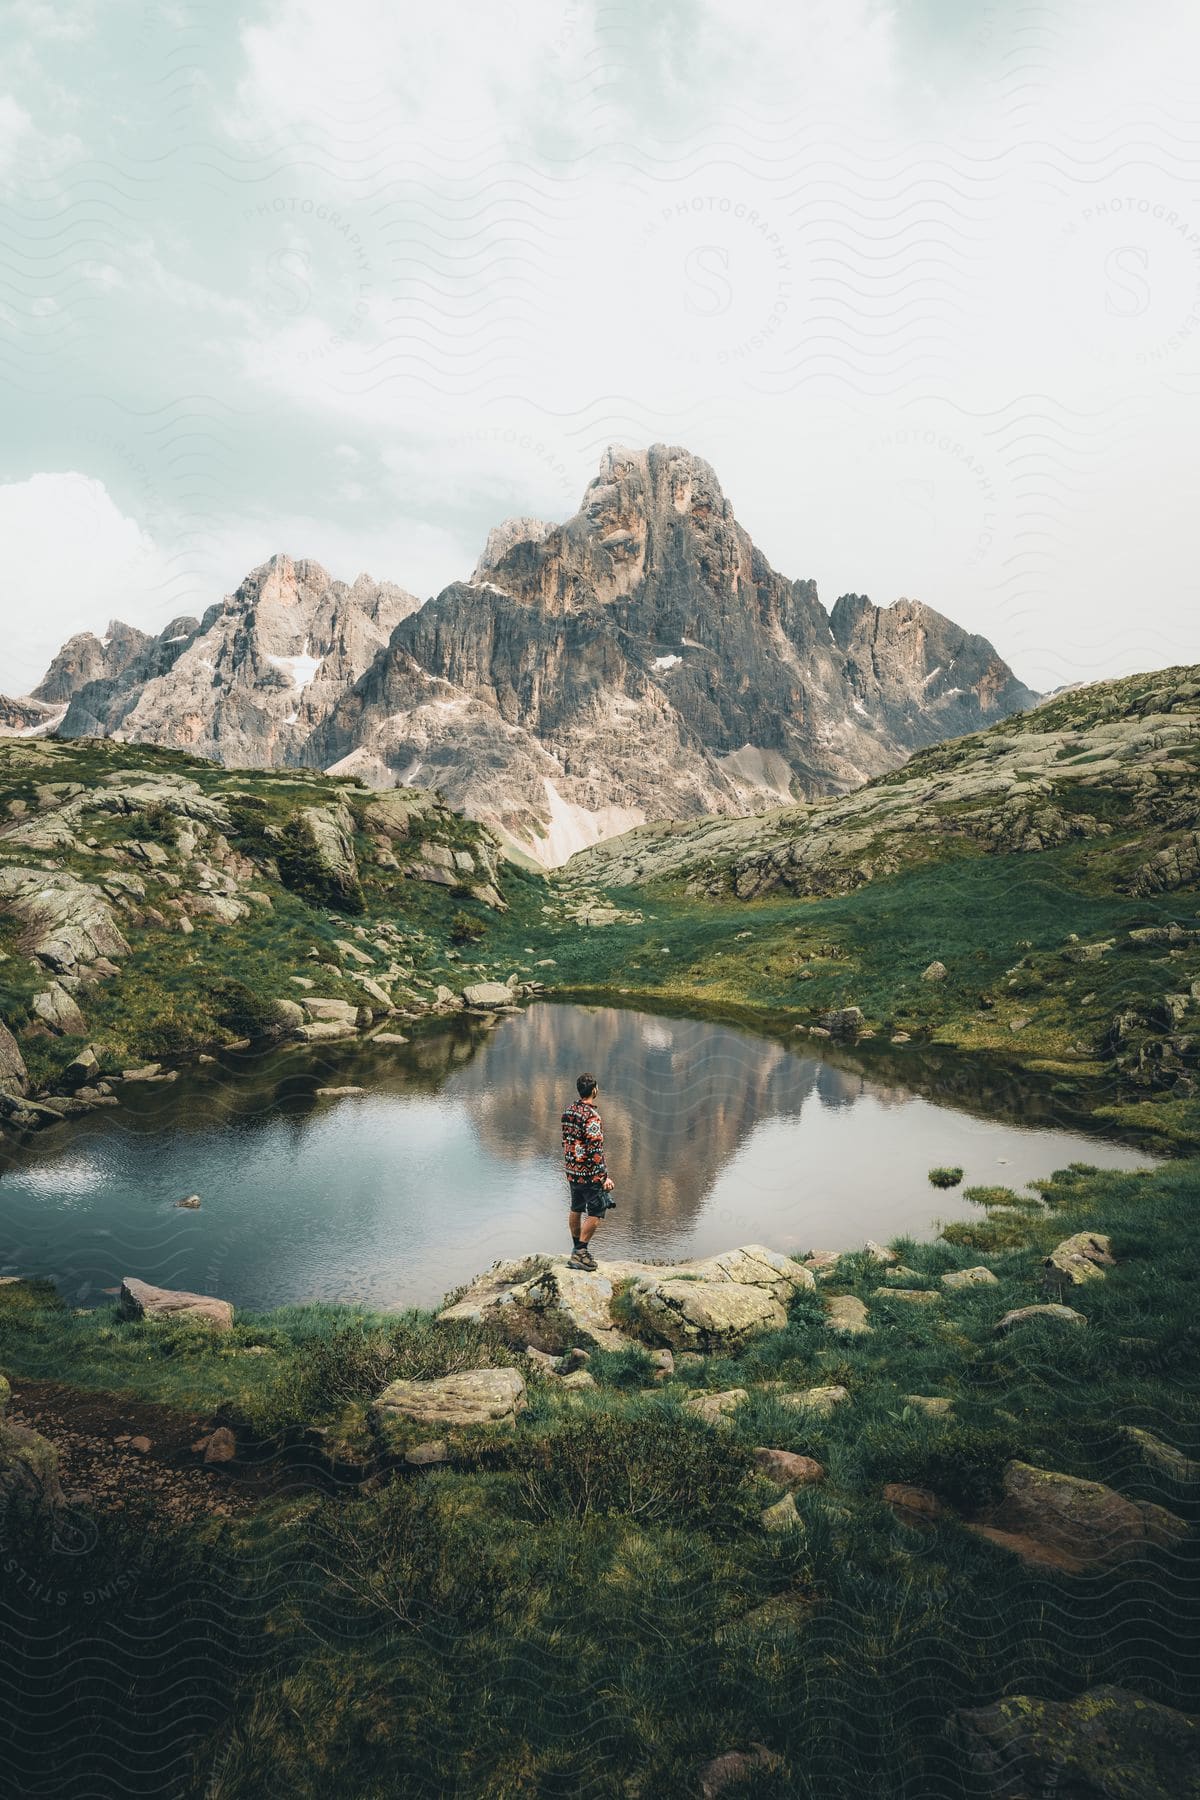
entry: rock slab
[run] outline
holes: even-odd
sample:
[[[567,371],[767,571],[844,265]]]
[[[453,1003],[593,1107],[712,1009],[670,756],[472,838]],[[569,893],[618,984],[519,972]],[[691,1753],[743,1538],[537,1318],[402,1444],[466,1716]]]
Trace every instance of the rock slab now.
[[[373,1409],[377,1422],[384,1427],[398,1419],[436,1426],[467,1427],[511,1422],[527,1403],[525,1381],[516,1368],[478,1369],[427,1380],[395,1380],[376,1399]]]
[[[214,1297],[189,1292],[159,1288],[133,1277],[124,1277],[121,1284],[117,1302],[118,1315],[124,1319],[139,1320],[182,1319],[221,1330],[232,1329],[234,1316],[232,1304]]]

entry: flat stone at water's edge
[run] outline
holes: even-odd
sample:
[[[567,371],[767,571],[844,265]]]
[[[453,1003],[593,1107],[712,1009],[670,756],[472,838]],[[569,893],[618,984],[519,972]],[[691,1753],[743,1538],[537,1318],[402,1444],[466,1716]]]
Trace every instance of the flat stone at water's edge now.
[[[229,1302],[210,1296],[183,1291],[160,1288],[132,1277],[122,1279],[117,1305],[118,1316],[128,1319],[181,1319],[206,1325],[219,1330],[231,1330],[233,1323],[233,1307]]]

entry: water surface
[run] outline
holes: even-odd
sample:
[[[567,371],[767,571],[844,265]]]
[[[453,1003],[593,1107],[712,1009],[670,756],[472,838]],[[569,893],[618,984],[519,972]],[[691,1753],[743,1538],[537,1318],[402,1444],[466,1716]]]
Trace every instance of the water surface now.
[[[501,1256],[569,1248],[558,1120],[581,1068],[597,1073],[618,1205],[601,1229],[599,1254],[677,1259],[755,1241],[783,1250],[858,1247],[869,1237],[933,1236],[939,1219],[982,1216],[955,1191],[934,1191],[926,1177],[933,1164],[962,1165],[966,1184],[1022,1185],[1076,1160],[1122,1169],[1146,1165],[1146,1155],[1044,1118],[1021,1124],[972,1110],[738,1028],[621,1009],[540,1003],[490,1029],[460,1021],[403,1047],[281,1052],[200,1070],[166,1086],[128,1088],[126,1103],[45,1135],[0,1164],[0,1273],[50,1274],[75,1304],[93,1304],[124,1275],[217,1294],[249,1309],[314,1299],[358,1301],[386,1308],[430,1303]],[[316,1099],[319,1084],[361,1083],[363,1096]],[[179,1211],[176,1200],[197,1192],[201,1210]],[[904,1079],[918,1081],[922,1064],[914,1054]]]

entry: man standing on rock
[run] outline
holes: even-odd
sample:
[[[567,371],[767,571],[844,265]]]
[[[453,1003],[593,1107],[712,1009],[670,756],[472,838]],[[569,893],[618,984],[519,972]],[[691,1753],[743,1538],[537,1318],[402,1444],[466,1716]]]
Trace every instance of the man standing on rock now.
[[[590,1241],[609,1207],[616,1204],[608,1198],[614,1185],[608,1174],[605,1159],[602,1121],[596,1102],[598,1085],[594,1076],[585,1072],[577,1078],[576,1086],[579,1097],[562,1116],[562,1135],[571,1200],[568,1221],[573,1240],[573,1251],[567,1266],[593,1272],[597,1266],[589,1248]]]

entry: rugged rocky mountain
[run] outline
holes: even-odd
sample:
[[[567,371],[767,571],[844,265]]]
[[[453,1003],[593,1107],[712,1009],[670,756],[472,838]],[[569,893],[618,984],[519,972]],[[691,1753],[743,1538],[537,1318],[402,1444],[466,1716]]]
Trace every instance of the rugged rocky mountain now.
[[[308,761],[305,748],[317,723],[382,650],[397,622],[420,603],[401,588],[361,575],[352,586],[334,580],[318,563],[278,555],[246,577],[234,595],[207,610],[203,618],[178,617],[153,638],[113,624],[103,645],[87,635],[72,640],[62,651],[35,697],[68,702],[58,730],[67,737],[105,736],[182,748],[232,767],[294,766]]]
[[[15,736],[28,737],[45,735],[54,730],[63,720],[66,710],[66,705],[48,705],[29,696],[15,698],[0,694],[0,737]]]
[[[314,563],[277,556],[200,621],[178,619],[155,639],[113,625],[103,643],[87,634],[66,645],[35,697],[68,707],[57,729],[69,737],[103,735],[174,746],[234,766],[310,765],[364,778],[370,786],[436,786],[450,802],[541,862],[556,865],[579,848],[650,819],[749,814],[772,804],[848,790],[902,761],[913,749],[975,729],[1034,701],[989,643],[914,600],[879,609],[863,596],[846,595],[827,614],[811,581],[791,581],[771,568],[739,523],[710,466],[683,449],[657,445],[645,451],[609,449],[576,514],[562,525],[516,517],[493,529],[470,581],[453,583],[423,606],[401,589],[362,577],[349,588]]]
[[[32,698],[54,706],[66,703],[91,684],[118,678],[152,641],[149,635],[114,619],[102,641],[90,632],[80,633],[68,640],[55,658],[41,684],[33,691]]]
[[[454,584],[399,626],[388,649],[319,727],[312,745],[321,764],[359,772],[369,781],[436,782],[451,801],[551,864],[581,845],[648,818],[748,813],[774,801],[849,789],[899,762],[916,747],[974,729],[1034,701],[989,644],[915,601],[880,610],[862,596],[846,596],[827,614],[811,581],[791,581],[773,570],[738,523],[711,467],[682,449],[654,445],[647,451],[609,450],[576,515],[561,526],[513,519],[493,532],[471,582]]]

